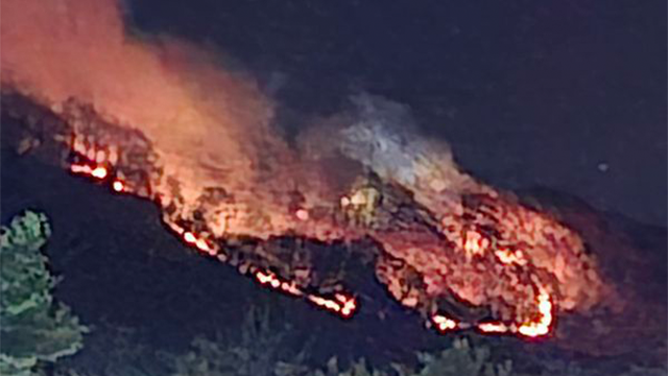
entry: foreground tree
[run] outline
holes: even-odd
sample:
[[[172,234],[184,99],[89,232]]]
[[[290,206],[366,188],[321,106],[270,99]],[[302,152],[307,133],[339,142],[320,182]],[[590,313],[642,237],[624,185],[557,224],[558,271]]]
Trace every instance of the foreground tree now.
[[[54,302],[52,294],[56,281],[47,268],[47,258],[41,251],[51,233],[48,221],[44,214],[29,211],[14,217],[8,227],[2,227],[0,242],[0,333],[2,340],[0,344],[0,375],[32,375],[40,373],[40,365],[50,362],[54,362],[61,357],[74,354],[83,347],[83,335],[87,330],[63,303]]]

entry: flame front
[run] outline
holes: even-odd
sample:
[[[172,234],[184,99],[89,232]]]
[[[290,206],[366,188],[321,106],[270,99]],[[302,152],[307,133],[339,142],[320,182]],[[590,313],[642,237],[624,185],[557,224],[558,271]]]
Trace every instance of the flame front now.
[[[442,218],[443,232],[459,246],[450,250],[437,248],[433,252],[440,253],[449,264],[448,270],[453,279],[444,281],[429,276],[439,268],[430,255],[431,240],[407,237],[400,231],[389,235],[376,233],[377,230],[364,230],[379,239],[391,253],[401,257],[420,271],[424,262],[426,269],[421,270],[426,286],[427,295],[437,299],[442,295],[441,283],[461,299],[476,303],[476,297],[483,293],[470,286],[471,277],[479,276],[481,268],[491,267],[504,271],[511,287],[517,289],[520,302],[525,308],[514,306],[500,306],[502,316],[508,317],[508,311],[517,318],[498,321],[471,322],[457,320],[444,313],[432,314],[431,319],[439,332],[476,328],[480,333],[495,334],[512,333],[527,337],[539,337],[549,333],[554,322],[555,298],[548,292],[556,288],[544,286],[528,266],[533,266],[541,261],[526,257],[528,252],[515,248],[510,239],[514,238],[537,238],[537,234],[520,235],[525,229],[547,231],[555,236],[555,231],[550,232],[539,225],[546,224],[561,229],[555,223],[549,222],[538,214],[527,213],[523,208],[512,209],[502,206],[496,206],[490,212],[491,201],[485,201],[483,213],[508,210],[503,218],[510,223],[496,226],[496,238],[478,230],[474,221],[470,223],[462,219],[467,209],[461,209]],[[304,291],[295,281],[282,278],[272,272],[252,267],[250,272],[260,285],[294,297],[301,298],[319,307],[337,314],[344,318],[351,317],[359,307],[354,295],[340,292],[329,297]],[[85,160],[70,165],[71,172],[89,177],[93,180],[110,184],[113,191],[132,193],[109,162]],[[207,231],[201,234],[178,225],[167,215],[166,222],[186,244],[209,256],[215,256],[223,262],[229,258]],[[379,209],[370,203],[376,200],[377,191],[365,189],[337,199],[340,209],[352,213],[348,220],[355,224],[355,218],[366,217],[373,221],[373,211]],[[313,221],[306,209],[294,209],[294,218],[303,225]],[[521,220],[509,215],[525,218],[532,215],[538,217],[531,225],[522,224]],[[406,305],[415,308],[424,302],[417,299]],[[541,242],[524,243],[528,250]],[[534,298],[521,298],[534,289]],[[479,214],[467,217],[482,220],[486,217]],[[409,248],[407,255],[400,253],[404,246]],[[494,297],[487,292],[489,302],[494,302]],[[524,284],[519,281],[522,274],[526,276]],[[403,241],[398,243],[395,236],[400,236]],[[459,274],[465,283],[457,282]],[[401,276],[394,276],[391,280],[400,280]],[[565,301],[568,297],[561,293],[561,299]],[[575,236],[562,228],[568,236]],[[511,226],[519,226],[519,231]],[[569,240],[577,243],[577,238]],[[471,270],[471,266],[479,265]]]

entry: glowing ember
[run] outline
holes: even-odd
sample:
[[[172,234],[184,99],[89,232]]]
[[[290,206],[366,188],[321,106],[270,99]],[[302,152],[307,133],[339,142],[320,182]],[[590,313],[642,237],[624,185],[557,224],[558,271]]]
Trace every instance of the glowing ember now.
[[[280,287],[281,283],[280,281],[275,275],[271,274],[266,274],[260,271],[259,270],[256,274],[256,279],[262,284],[268,284],[272,287],[276,289]]]
[[[532,337],[542,336],[549,333],[553,318],[552,317],[552,303],[549,294],[541,289],[538,299],[538,307],[540,314],[539,320],[523,324],[519,329],[519,333],[525,336]]]
[[[197,239],[194,234],[190,232],[187,232],[183,234],[183,238],[187,243],[194,244],[197,242]]]
[[[352,297],[347,296],[343,294],[337,293],[335,296],[336,300],[343,304],[340,311],[342,315],[346,316],[347,317],[351,315],[356,310],[357,306],[355,299]]]
[[[283,281],[285,282],[281,282],[280,289],[285,292],[292,295],[296,296],[300,296],[303,295],[303,294],[294,281],[292,282],[287,282]]]
[[[320,296],[310,295],[306,298],[318,306],[334,312],[339,313],[342,317],[347,318],[351,316],[355,311],[357,307],[357,304],[354,297],[348,297],[344,295],[337,295],[337,299],[335,300],[328,299]]]
[[[505,324],[501,323],[495,323],[490,322],[486,323],[482,323],[478,324],[477,328],[482,332],[485,333],[505,333],[509,331],[509,329]]]
[[[185,242],[196,247],[201,251],[213,256],[217,253],[216,249],[212,248],[204,239],[198,237],[194,234],[192,232],[186,231],[182,236]]]
[[[96,179],[101,180],[107,178],[108,172],[106,168],[102,166],[91,167],[91,166],[83,164],[74,164],[69,168],[73,173],[90,176]]]
[[[305,221],[309,219],[309,213],[307,210],[303,209],[298,209],[295,214],[297,218],[303,221]]]
[[[119,181],[120,180],[116,180],[112,183],[112,187],[114,191],[119,192],[123,192],[125,188],[123,182]]]
[[[458,324],[455,320],[451,319],[444,315],[435,315],[432,317],[432,321],[436,324],[437,329],[441,332],[444,332],[452,330],[457,328]]]
[[[482,255],[489,245],[489,240],[485,238],[479,233],[475,231],[466,231],[463,241],[463,249],[465,250],[466,254],[469,259],[474,255]]]
[[[104,180],[109,176],[109,172],[107,167],[101,165],[87,164],[73,164],[69,167],[71,172],[77,174],[91,177],[97,180]]]
[[[520,251],[513,252],[509,250],[501,249],[497,251],[496,250],[495,254],[499,260],[501,262],[505,264],[511,264],[526,265],[527,261],[523,257],[523,253]]]
[[[107,175],[107,169],[101,166],[97,166],[99,167],[95,167],[91,172],[91,175],[96,178],[100,179],[104,179]]]
[[[262,285],[266,285],[294,296],[302,296],[303,292],[297,287],[296,283],[292,282],[284,281],[279,278],[275,274],[268,272],[256,271],[255,276],[256,280]]]
[[[541,289],[538,298],[538,304],[539,316],[537,320],[528,322],[521,325],[517,328],[514,326],[508,326],[503,323],[493,323],[491,322],[478,324],[477,328],[484,333],[497,333],[516,332],[525,337],[538,337],[543,336],[549,333],[553,318],[552,317],[552,305],[549,294],[542,289]]]
[[[306,295],[307,300],[321,307],[347,318],[351,316],[357,308],[356,300],[354,298],[338,292],[334,297],[336,299],[330,299],[320,296],[312,294]],[[262,285],[268,286],[273,289],[278,290],[293,296],[301,296],[305,295],[297,286],[294,282],[284,281],[273,273],[270,272],[256,271],[254,275],[256,280]]]

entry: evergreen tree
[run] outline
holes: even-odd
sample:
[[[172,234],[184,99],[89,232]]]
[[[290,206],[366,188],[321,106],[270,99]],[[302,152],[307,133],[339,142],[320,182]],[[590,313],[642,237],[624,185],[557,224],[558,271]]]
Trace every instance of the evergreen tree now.
[[[9,227],[1,227],[0,243],[0,375],[33,375],[39,373],[39,365],[45,362],[55,362],[58,358],[76,353],[83,346],[83,335],[87,330],[71,312],[68,307],[53,300],[52,290],[57,282],[47,268],[47,258],[41,251],[52,231],[45,214],[28,211],[13,218]]]

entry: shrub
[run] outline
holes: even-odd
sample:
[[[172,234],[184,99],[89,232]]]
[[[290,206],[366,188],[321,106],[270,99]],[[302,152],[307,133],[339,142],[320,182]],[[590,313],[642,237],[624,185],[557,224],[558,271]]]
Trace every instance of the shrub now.
[[[496,364],[490,361],[490,350],[485,347],[479,347],[473,348],[466,339],[458,339],[453,342],[453,346],[436,354],[424,353],[418,353],[418,366],[414,368],[401,364],[391,364],[392,370],[375,369],[367,365],[364,359],[359,359],[345,369],[341,369],[336,358],[331,358],[325,369],[311,370],[304,367],[299,368],[295,367],[286,368],[284,364],[277,374],[281,376],[386,376],[394,375],[403,376],[511,376],[511,362],[507,361],[503,364]]]
[[[83,335],[87,330],[71,312],[67,306],[53,301],[52,292],[56,281],[47,268],[47,257],[40,252],[51,233],[49,224],[44,214],[29,211],[13,218],[9,227],[1,227],[0,243],[0,334],[2,338],[0,345],[0,375],[30,375],[38,372],[38,364],[44,362],[55,362],[58,358],[73,354],[82,347]]]
[[[511,375],[512,365],[511,361],[507,360],[502,364],[496,364],[490,361],[491,352],[488,348],[483,346],[473,347],[469,344],[468,339],[457,339],[453,341],[453,346],[440,352],[439,354],[435,355],[428,353],[419,353],[418,358],[420,365],[420,369],[414,373],[402,371],[398,372],[403,376],[502,376],[507,376]],[[401,367],[394,366],[400,371]]]
[[[262,308],[251,308],[245,318],[240,331],[229,333],[225,336],[219,335],[214,340],[203,337],[197,337],[192,343],[190,352],[173,358],[173,376],[197,376],[201,375],[216,376],[243,376],[274,375],[277,367],[280,363],[300,365],[305,357],[305,351],[295,352],[288,343],[290,327],[272,325],[269,307]]]

